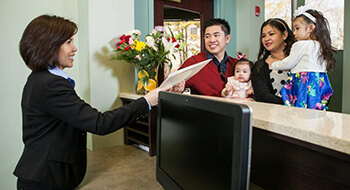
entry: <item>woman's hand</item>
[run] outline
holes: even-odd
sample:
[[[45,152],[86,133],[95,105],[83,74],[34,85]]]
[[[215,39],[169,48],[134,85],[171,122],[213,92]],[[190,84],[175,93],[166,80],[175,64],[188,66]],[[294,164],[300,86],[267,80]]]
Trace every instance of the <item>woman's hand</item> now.
[[[254,95],[254,91],[253,88],[249,88],[246,92],[246,93],[249,97],[249,95]]]
[[[156,106],[158,103],[158,99],[159,91],[167,91],[171,89],[170,87],[168,90],[168,87],[163,88],[159,88],[159,87],[147,93],[144,97],[145,98],[146,98],[151,105],[152,106]]]

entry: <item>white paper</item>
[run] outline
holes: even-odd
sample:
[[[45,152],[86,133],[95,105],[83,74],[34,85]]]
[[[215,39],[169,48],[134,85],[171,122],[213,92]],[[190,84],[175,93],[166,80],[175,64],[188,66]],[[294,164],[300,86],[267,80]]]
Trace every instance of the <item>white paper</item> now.
[[[174,72],[170,74],[169,75],[162,83],[160,86],[160,88],[169,88],[183,81],[186,81],[197,73],[213,59],[209,59],[204,61],[203,61],[187,67]]]

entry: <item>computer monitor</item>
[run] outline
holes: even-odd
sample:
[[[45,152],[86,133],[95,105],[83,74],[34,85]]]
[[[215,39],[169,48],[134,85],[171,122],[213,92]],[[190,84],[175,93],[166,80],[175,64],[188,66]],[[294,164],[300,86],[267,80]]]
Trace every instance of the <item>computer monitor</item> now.
[[[248,106],[197,96],[192,96],[166,92],[160,92],[159,97],[158,111],[156,176],[158,181],[166,190],[179,189],[191,190],[196,189],[204,190],[206,189],[245,190],[249,188],[250,163],[252,122],[251,115],[251,110]]]

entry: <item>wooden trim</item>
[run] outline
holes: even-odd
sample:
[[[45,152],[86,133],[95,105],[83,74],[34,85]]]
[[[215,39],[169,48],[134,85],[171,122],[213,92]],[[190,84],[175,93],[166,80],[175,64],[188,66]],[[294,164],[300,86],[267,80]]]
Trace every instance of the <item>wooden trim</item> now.
[[[177,2],[177,3],[181,3],[181,0],[166,0],[168,1]]]
[[[350,189],[350,155],[345,154],[309,143],[267,131],[254,127],[253,130],[252,151],[251,166],[251,182],[265,189],[279,190],[282,189],[306,189],[310,190],[327,189]]]

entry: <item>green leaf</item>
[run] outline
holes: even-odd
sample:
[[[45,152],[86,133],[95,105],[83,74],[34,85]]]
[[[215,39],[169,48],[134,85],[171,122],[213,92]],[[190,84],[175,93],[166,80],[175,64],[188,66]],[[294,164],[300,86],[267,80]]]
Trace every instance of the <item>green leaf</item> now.
[[[177,40],[181,38],[183,34],[182,32],[178,34],[175,39],[177,39]]]

